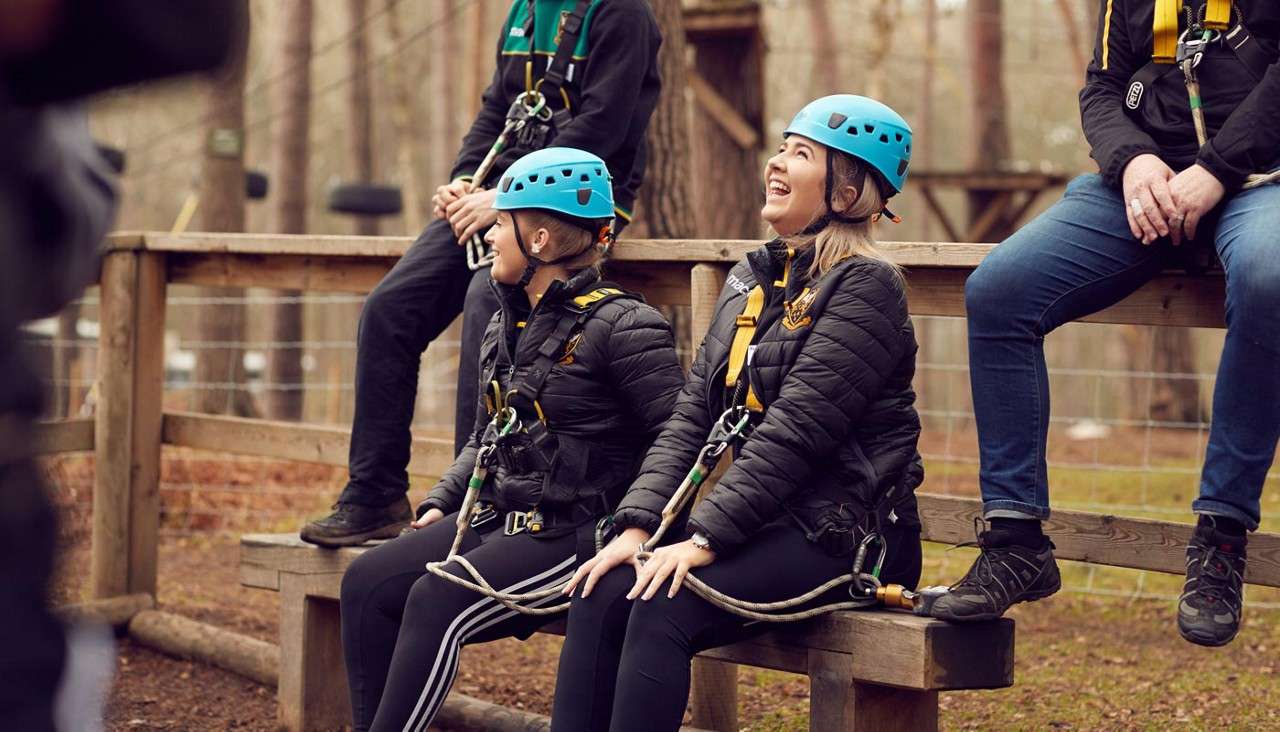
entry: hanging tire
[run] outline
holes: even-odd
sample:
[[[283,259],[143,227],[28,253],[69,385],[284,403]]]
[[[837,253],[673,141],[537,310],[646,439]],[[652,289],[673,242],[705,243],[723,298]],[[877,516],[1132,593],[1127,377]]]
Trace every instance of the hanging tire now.
[[[396,186],[368,184],[337,184],[330,189],[328,203],[329,209],[334,212],[348,214],[375,216],[396,215],[402,211],[403,203],[400,189]]]
[[[246,198],[253,200],[258,200],[266,198],[269,190],[269,182],[266,174],[255,170],[245,170]]]
[[[126,155],[123,150],[107,145],[99,143],[94,144],[99,153],[118,176],[124,174],[126,167]]]

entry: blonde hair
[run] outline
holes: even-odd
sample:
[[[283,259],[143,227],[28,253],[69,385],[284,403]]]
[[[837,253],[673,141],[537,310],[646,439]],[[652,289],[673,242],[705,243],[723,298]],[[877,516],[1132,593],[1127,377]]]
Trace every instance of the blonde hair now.
[[[839,191],[848,185],[857,188],[857,199],[845,210],[837,212],[841,217],[866,220],[856,224],[834,219],[830,220],[826,227],[814,234],[799,234],[782,238],[788,246],[798,250],[811,245],[816,249],[808,275],[815,279],[824,275],[840,262],[851,257],[860,256],[886,263],[901,278],[901,268],[889,259],[877,248],[873,230],[874,218],[883,210],[885,201],[874,173],[850,155],[828,147],[826,153],[832,157],[830,169],[833,179],[828,190]],[[818,215],[826,214],[825,210]]]
[[[538,228],[545,228],[550,235],[549,250],[539,257],[544,260],[550,261],[571,252],[581,252],[561,264],[569,271],[578,271],[592,267],[600,268],[604,255],[602,247],[597,245],[597,235],[583,228],[555,216],[535,210],[521,212],[521,219],[527,217],[530,234]]]

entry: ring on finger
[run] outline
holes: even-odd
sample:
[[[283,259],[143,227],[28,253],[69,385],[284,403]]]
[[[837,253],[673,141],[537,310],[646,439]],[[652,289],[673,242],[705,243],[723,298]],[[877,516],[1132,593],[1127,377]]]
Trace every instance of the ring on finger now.
[[[1131,211],[1136,215],[1144,213],[1144,209],[1142,203],[1140,199],[1135,197],[1129,201]]]

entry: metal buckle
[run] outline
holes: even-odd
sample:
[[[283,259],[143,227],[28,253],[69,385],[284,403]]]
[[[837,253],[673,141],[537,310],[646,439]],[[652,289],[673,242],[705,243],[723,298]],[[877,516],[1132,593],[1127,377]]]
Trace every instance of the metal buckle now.
[[[508,512],[505,518],[504,535],[511,536],[524,532],[537,533],[543,529],[544,521],[542,514],[536,510],[525,512]]]
[[[482,503],[477,503],[473,508],[469,521],[470,527],[474,529],[479,527],[495,519],[499,515],[491,503],[484,502]]]

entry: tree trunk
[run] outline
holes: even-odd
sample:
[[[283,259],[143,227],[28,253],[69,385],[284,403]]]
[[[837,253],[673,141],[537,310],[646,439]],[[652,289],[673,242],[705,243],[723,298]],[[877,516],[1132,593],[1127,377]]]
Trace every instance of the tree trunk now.
[[[687,79],[682,5],[680,0],[653,0],[653,7],[664,39],[658,57],[665,91],[660,98],[647,132],[648,164],[645,181],[640,190],[640,212],[647,235],[656,238],[689,238],[697,236],[697,226],[693,208],[690,156],[689,117],[686,99]]]
[[[281,38],[276,57],[282,76],[273,88],[274,108],[277,115],[272,142],[273,177],[276,182],[272,211],[272,229],[278,234],[302,234],[306,230],[311,38],[313,9],[311,0],[281,0]],[[276,303],[272,323],[272,339],[275,343],[268,369],[268,411],[271,418],[279,420],[297,420],[301,418],[304,397],[300,342],[303,338],[303,312],[300,302]],[[283,292],[287,296],[297,296],[298,292]]]
[[[208,108],[200,195],[201,229],[213,232],[244,232],[246,223],[244,154],[245,144],[245,89],[248,30],[246,26],[238,48],[226,66],[210,80],[207,101]],[[200,384],[226,384],[221,388],[196,389],[192,408],[198,412],[254,417],[260,415],[246,387],[243,341],[246,327],[246,310],[243,303],[230,303],[229,299],[243,296],[244,290],[237,288],[200,288],[197,292],[200,297],[227,298],[226,303],[200,308],[196,312],[198,340],[205,345],[197,351],[194,381]],[[248,0],[235,0],[246,7]],[[243,7],[243,16],[248,17],[248,8]]]
[[[883,75],[884,64],[891,50],[895,34],[890,32],[871,33],[870,53],[866,63],[866,74],[865,95],[875,99],[882,99],[885,87]],[[899,0],[881,0],[872,4],[870,27],[888,29],[896,27],[900,14]]]
[[[811,78],[818,88],[812,90],[810,96],[817,97],[840,92],[839,75],[839,56],[836,52],[834,29],[827,0],[809,0],[809,14],[812,52]]]
[[[434,87],[433,97],[436,101],[431,107],[434,120],[433,147],[434,180],[444,182],[447,178],[457,151],[459,142],[457,92],[460,63],[456,9],[451,5],[443,11],[446,17],[442,25],[436,29],[434,49],[436,56],[430,70]]]
[[[419,172],[422,168],[415,159],[414,150],[415,139],[412,123],[412,106],[407,79],[402,66],[402,57],[397,57],[386,65],[387,84],[391,101],[391,117],[396,138],[397,166],[404,199],[403,220],[404,233],[416,235],[423,229],[426,212],[426,205],[423,195],[424,189]],[[389,45],[393,49],[400,48],[402,41],[399,14],[397,5],[400,0],[385,0],[387,7],[387,29]]]
[[[1003,39],[1002,0],[969,0],[967,7],[967,34],[970,41],[970,96],[972,107],[972,122],[970,147],[970,170],[977,172],[995,172],[1005,169],[1010,155],[1010,142],[1006,111],[1007,107],[1003,70]],[[994,191],[970,190],[968,194],[969,218],[971,224],[977,220],[998,195]],[[990,238],[1000,240],[1009,234],[1012,222],[1008,220],[1007,212],[991,231]]]
[[[468,119],[473,119],[480,111],[482,94],[487,85],[492,69],[492,47],[490,39],[488,4],[482,0],[472,4],[469,12],[468,37],[470,38],[469,57],[465,67],[466,79],[463,90],[467,98],[464,106]]]
[[[372,132],[372,100],[369,61],[368,36],[363,24],[367,14],[368,0],[347,0],[351,27],[359,29],[352,34],[348,45],[350,72],[353,78],[348,86],[348,104],[350,116],[347,133],[350,168],[353,182],[365,184],[372,183],[375,177]],[[378,221],[376,217],[359,215],[354,217],[354,233],[358,235],[373,236],[378,234]]]

